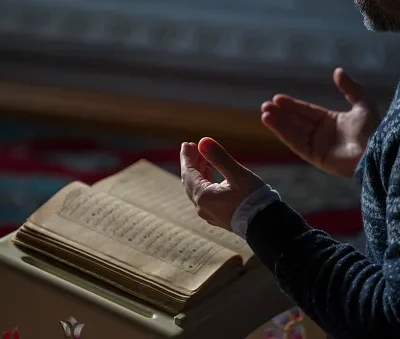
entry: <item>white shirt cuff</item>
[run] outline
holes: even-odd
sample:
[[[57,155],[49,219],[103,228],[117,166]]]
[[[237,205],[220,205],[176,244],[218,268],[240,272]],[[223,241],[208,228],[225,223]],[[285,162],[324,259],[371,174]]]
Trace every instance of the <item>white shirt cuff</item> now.
[[[233,232],[242,238],[246,240],[246,235],[248,226],[257,214],[264,209],[270,204],[278,200],[281,200],[279,193],[276,191],[271,189],[270,185],[263,185],[258,189],[253,192],[242,201],[239,205],[234,212],[231,223],[231,228]]]

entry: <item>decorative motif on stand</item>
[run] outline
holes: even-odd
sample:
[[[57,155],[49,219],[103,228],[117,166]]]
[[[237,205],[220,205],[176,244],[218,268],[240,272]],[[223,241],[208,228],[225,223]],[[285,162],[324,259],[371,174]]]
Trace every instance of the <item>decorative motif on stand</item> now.
[[[306,332],[304,326],[302,322],[304,318],[302,311],[297,307],[295,307],[285,312],[280,314],[272,319],[273,325],[265,329],[263,335],[263,339],[306,339]]]

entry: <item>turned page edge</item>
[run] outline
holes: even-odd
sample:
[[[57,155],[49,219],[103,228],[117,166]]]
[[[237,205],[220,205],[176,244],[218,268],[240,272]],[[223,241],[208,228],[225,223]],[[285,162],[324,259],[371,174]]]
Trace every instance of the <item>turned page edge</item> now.
[[[53,216],[60,208],[64,202],[66,197],[68,193],[78,188],[85,190],[91,187],[79,181],[75,181],[65,186],[50,198],[38,209],[28,217],[27,222],[40,226],[47,220]]]

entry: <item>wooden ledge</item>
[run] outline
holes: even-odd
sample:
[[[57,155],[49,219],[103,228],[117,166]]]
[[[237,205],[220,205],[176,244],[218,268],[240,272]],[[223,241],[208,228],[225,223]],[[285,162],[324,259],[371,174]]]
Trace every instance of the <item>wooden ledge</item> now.
[[[171,138],[181,140],[189,138],[194,141],[203,136],[211,136],[223,142],[246,148],[250,145],[254,148],[286,153],[289,151],[261,124],[259,108],[255,107],[254,111],[202,104],[196,104],[185,102],[142,98],[125,95],[64,88],[50,87],[0,81],[0,111],[4,114],[22,115],[23,117],[42,118],[54,121],[60,120],[74,124],[81,123],[129,131],[137,134]]]

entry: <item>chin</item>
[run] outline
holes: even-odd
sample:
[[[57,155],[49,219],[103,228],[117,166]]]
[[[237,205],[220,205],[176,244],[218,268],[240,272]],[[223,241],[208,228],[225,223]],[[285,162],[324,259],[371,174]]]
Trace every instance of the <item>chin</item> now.
[[[389,0],[355,0],[355,5],[362,15],[364,20],[364,24],[367,29],[371,31],[382,32],[389,31],[396,32],[400,32],[400,3],[396,0],[397,1]]]
[[[373,32],[385,32],[392,31],[390,28],[380,22],[375,21],[373,20],[368,16],[363,14],[363,23],[366,29]]]

